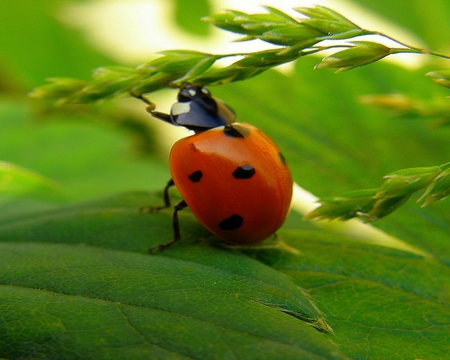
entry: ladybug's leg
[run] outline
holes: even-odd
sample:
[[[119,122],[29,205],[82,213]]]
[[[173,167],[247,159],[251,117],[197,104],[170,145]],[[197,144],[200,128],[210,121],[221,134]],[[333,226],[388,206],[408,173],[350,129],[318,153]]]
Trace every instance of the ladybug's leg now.
[[[160,251],[166,248],[181,239],[180,228],[179,230],[178,212],[186,207],[187,207],[187,203],[183,200],[182,200],[174,206],[174,209],[172,221],[174,236],[172,240],[166,243],[157,245],[149,249],[149,252],[152,253],[158,251]]]
[[[154,117],[165,122],[169,123],[174,124],[171,118],[170,114],[166,114],[161,112],[155,111],[154,110],[156,107],[156,105],[148,99],[141,94],[138,95],[131,93],[131,97],[132,96],[142,101],[147,104],[146,111],[152,115]]]
[[[146,109],[147,113],[148,112],[154,117],[165,122],[169,123],[173,125],[174,124],[170,115],[168,114],[163,113],[152,110],[155,108],[153,103],[153,108],[152,106],[148,106]]]
[[[164,195],[165,207],[170,207],[171,205],[171,200],[169,192],[170,187],[174,186],[175,185],[173,179],[170,179],[167,184],[165,188],[164,189]]]
[[[164,205],[156,206],[145,206],[140,208],[139,211],[142,212],[152,212],[161,210],[167,208],[171,206],[171,200],[169,192],[170,187],[174,186],[174,180],[170,179],[164,189],[163,195],[164,197]]]

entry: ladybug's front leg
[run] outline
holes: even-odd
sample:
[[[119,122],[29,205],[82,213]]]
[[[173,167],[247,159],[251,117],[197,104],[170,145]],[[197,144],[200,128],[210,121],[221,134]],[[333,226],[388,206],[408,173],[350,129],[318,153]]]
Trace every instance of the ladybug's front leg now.
[[[172,124],[174,124],[173,122],[170,114],[163,113],[161,112],[155,111],[156,105],[148,99],[142,95],[143,94],[138,95],[131,93],[132,96],[142,101],[147,104],[146,111],[152,115],[154,117],[165,122]]]
[[[172,240],[166,243],[157,245],[149,249],[149,252],[152,253],[158,251],[160,251],[166,248],[181,239],[180,228],[179,230],[178,212],[186,207],[187,207],[187,203],[183,200],[182,200],[174,206],[174,209],[172,221],[174,236]]]
[[[154,111],[155,107],[152,103],[153,107],[149,105],[146,109],[147,113],[148,112],[154,117],[165,122],[169,123],[173,125],[174,124],[170,115],[168,114],[156,111]]]

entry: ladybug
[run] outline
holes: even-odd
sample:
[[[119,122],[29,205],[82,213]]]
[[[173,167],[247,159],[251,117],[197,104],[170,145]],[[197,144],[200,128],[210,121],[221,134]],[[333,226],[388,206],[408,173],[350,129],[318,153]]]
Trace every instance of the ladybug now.
[[[154,117],[158,119],[172,124],[178,126],[182,126],[197,133],[216,127],[228,125],[234,122],[236,117],[234,111],[221,101],[213,97],[207,89],[200,86],[196,86],[190,83],[183,83],[180,88],[177,98],[178,102],[172,105],[170,115],[160,112],[154,111],[155,105],[142,98],[141,99],[148,103],[147,111]]]
[[[169,158],[169,164],[172,178],[164,189],[165,205],[151,210],[169,207],[171,203],[168,189],[175,185],[183,199],[174,206],[173,219],[174,238],[170,241],[151,248],[150,252],[161,250],[181,239],[178,221],[178,212],[188,206],[198,220],[213,234],[229,243],[243,245],[252,245],[260,243],[275,232],[284,222],[289,211],[292,195],[293,181],[286,161],[279,149],[270,138],[257,128],[249,124],[237,122],[234,112],[225,104],[212,96],[206,88],[189,83],[185,83],[180,86],[177,103],[172,106],[170,115],[154,111],[155,106],[149,102],[148,112],[157,119],[193,130],[195,134],[177,141],[172,147]]]

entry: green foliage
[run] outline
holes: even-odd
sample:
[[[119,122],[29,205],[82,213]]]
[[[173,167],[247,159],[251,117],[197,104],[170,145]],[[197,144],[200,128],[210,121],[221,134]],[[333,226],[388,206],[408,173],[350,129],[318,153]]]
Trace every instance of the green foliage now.
[[[444,199],[450,194],[450,162],[441,166],[437,166],[424,168],[413,168],[401,170],[392,173],[385,176],[386,182],[378,189],[357,191],[338,197],[327,199],[323,197],[320,201],[322,205],[307,215],[306,217],[310,219],[340,219],[347,220],[354,217],[359,217],[368,222],[377,220],[389,214],[409,199],[412,194],[418,191],[425,189],[424,193],[417,201],[422,203],[422,207]]]
[[[247,358],[249,353],[275,358],[279,354],[286,354],[288,358],[343,359],[335,348],[324,336],[305,323],[321,328],[326,325],[318,311],[301,289],[291,280],[274,270],[240,253],[192,244],[187,234],[185,243],[190,243],[189,256],[155,257],[135,251],[146,247],[149,239],[159,240],[146,230],[158,228],[164,236],[170,236],[170,228],[161,225],[161,219],[170,217],[169,213],[151,217],[138,213],[137,206],[144,199],[150,202],[159,200],[139,193],[82,204],[50,208],[26,219],[21,216],[2,218],[1,236],[10,240],[0,243],[2,255],[0,301],[3,335],[0,342],[3,358],[49,356],[63,358],[79,357],[115,359],[156,357],[169,358],[175,354],[180,358],[222,358],[231,352],[241,358]],[[108,235],[112,230],[122,228],[123,236],[131,230],[136,235],[132,243],[120,235],[113,239]],[[30,237],[24,243],[20,231],[29,230],[36,242]],[[88,226],[90,240],[79,230]],[[46,243],[39,242],[44,233],[46,237]],[[35,344],[24,347],[30,340]],[[213,344],[204,344],[207,338]]]
[[[28,170],[6,162],[0,162],[0,181],[1,185],[0,192],[0,199],[4,198],[3,201],[9,198],[13,198],[17,196],[27,196],[28,194],[39,197],[43,199],[54,197],[58,198],[58,194],[61,190],[56,183]],[[59,197],[63,198],[62,192]]]
[[[97,69],[92,83],[64,78],[52,78],[50,83],[34,90],[30,96],[41,99],[55,99],[60,103],[86,103],[113,96],[126,92],[138,97],[163,87],[169,82],[177,83],[188,81],[204,84],[223,83],[250,78],[270,68],[322,50],[343,46],[348,48],[326,57],[315,68],[337,68],[341,72],[378,61],[389,55],[405,52],[434,55],[446,58],[448,57],[432,51],[406,45],[382,33],[363,29],[333,10],[322,6],[318,6],[311,8],[295,8],[306,19],[295,19],[272,7],[265,7],[268,13],[264,14],[248,14],[238,11],[229,10],[203,19],[222,29],[245,35],[240,41],[259,39],[283,47],[254,53],[244,54],[244,58],[224,68],[216,68],[212,67],[217,60],[238,54],[220,55],[206,54],[193,51],[167,51],[160,57],[135,69],[113,67]],[[386,196],[382,188],[379,192],[368,190],[349,194],[335,199],[323,199],[321,208],[308,215],[309,219],[347,219],[359,216],[371,222],[387,215],[408,200],[410,193],[406,194],[396,193]],[[360,37],[367,35],[380,35],[400,43],[401,48],[391,48],[381,44],[369,41],[351,41],[343,45],[319,46],[323,40],[339,40]],[[434,188],[429,187],[427,195],[429,200],[423,203],[427,205],[446,197],[450,189],[445,181],[439,180],[439,195],[432,193]],[[437,71],[428,73],[435,83],[448,87],[447,71]],[[404,169],[409,172],[414,170]]]
[[[315,68],[338,68],[338,72],[340,72],[348,70],[380,60],[390,54],[390,49],[383,45],[377,43],[365,41],[356,41],[349,43],[353,46],[348,49],[338,52],[331,56],[326,57]]]
[[[211,4],[206,0],[197,0],[194,7],[191,1],[187,0],[175,0],[175,18],[176,24],[184,29],[184,30],[193,34],[206,36],[211,33],[211,28],[204,23],[198,21],[194,21],[194,19],[198,19],[210,13],[211,11]],[[186,16],[187,13],[190,16]]]
[[[40,116],[33,115],[23,104],[2,100],[0,104],[0,117],[2,132],[2,141],[0,145],[0,156],[10,164],[1,179],[2,196],[6,199],[16,195],[56,200],[71,199],[86,199],[136,188],[144,188],[152,190],[159,190],[162,184],[166,182],[168,177],[167,167],[164,161],[157,155],[145,158],[139,157],[138,153],[142,138],[134,138],[126,127],[113,127],[111,123],[104,125],[103,114],[92,114],[90,118],[71,107],[69,113],[64,112],[47,116],[48,121],[39,122]],[[129,121],[129,115],[123,115],[123,121]],[[116,119],[110,115],[107,120],[111,122]],[[116,116],[122,112],[113,109]],[[153,137],[149,141],[155,141]]]
[[[387,110],[400,117],[404,117],[420,119],[433,119],[433,121],[430,125],[430,127],[439,127],[446,124],[449,120],[450,105],[447,99],[439,96],[431,98],[426,98],[420,97],[416,98],[403,94],[396,93],[392,94],[372,95],[366,95],[360,96],[359,100],[363,103],[382,109]]]
[[[441,71],[433,71],[428,73],[427,75],[431,77],[435,83],[446,87],[450,87],[450,70],[443,70]]]
[[[253,53],[220,55],[178,50],[161,52],[163,56],[140,66],[135,69],[122,67],[106,67],[97,69],[90,83],[64,78],[49,78],[50,83],[34,90],[30,95],[35,98],[56,100],[60,103],[86,103],[129,92],[137,97],[164,87],[169,82],[178,83],[188,81],[203,85],[232,82],[250,78],[268,69],[320,51],[344,46],[350,48],[327,57],[318,64],[318,68],[338,68],[340,72],[377,61],[391,54],[402,53],[425,53],[447,58],[446,56],[430,51],[405,45],[397,41],[403,47],[399,48],[391,48],[370,41],[355,41],[342,45],[320,46],[321,41],[348,39],[368,35],[379,35],[393,39],[379,32],[362,29],[335,11],[321,6],[310,8],[300,8],[294,9],[307,17],[303,19],[295,19],[272,7],[265,7],[268,13],[264,14],[251,14],[230,10],[203,18],[219,28],[246,35],[241,41],[259,39],[282,47]],[[244,56],[227,67],[218,68],[213,66],[216,61],[224,57]]]
[[[363,359],[449,359],[450,288],[449,201],[434,201],[446,196],[448,189],[448,127],[428,127],[448,118],[447,88],[434,85],[423,73],[435,72],[445,79],[445,71],[436,71],[438,63],[412,71],[382,61],[336,75],[328,71],[312,71],[318,60],[309,55],[321,49],[307,43],[328,29],[338,29],[328,35],[351,40],[333,55],[356,52],[359,62],[367,49],[378,55],[384,48],[366,43],[360,51],[352,38],[361,28],[334,11],[320,7],[300,9],[306,17],[301,22],[270,7],[267,14],[243,14],[251,23],[240,22],[241,35],[279,43],[275,49],[245,55],[229,67],[215,67],[219,56],[193,51],[172,51],[135,69],[109,66],[96,72],[94,80],[73,80],[80,70],[97,66],[92,59],[102,55],[57,57],[50,49],[57,48],[62,35],[70,37],[63,54],[88,51],[78,34],[56,26],[46,33],[48,43],[32,44],[39,20],[56,6],[56,0],[46,6],[29,4],[29,25],[2,29],[15,72],[5,67],[1,73],[21,73],[21,84],[31,88],[45,76],[67,76],[37,89],[37,95],[62,103],[87,103],[134,91],[136,95],[165,87],[167,81],[201,79],[203,83],[234,82],[211,90],[235,109],[239,119],[259,126],[279,144],[291,167],[294,178],[300,185],[323,198],[363,188],[346,203],[347,215],[355,212],[358,198],[367,200],[367,194],[386,201],[375,209],[383,214],[419,191],[421,204],[434,203],[422,209],[410,201],[375,225],[416,252],[372,244],[369,230],[339,235],[339,226],[322,230],[293,210],[283,229],[259,246],[244,249],[226,246],[204,229],[187,209],[180,213],[182,241],[160,254],[148,256],[147,249],[171,238],[171,210],[140,215],[138,207],[162,204],[160,190],[170,176],[165,161],[152,145],[160,139],[140,120],[111,100],[99,106],[66,105],[37,115],[26,107],[22,97],[0,96],[1,160],[8,164],[2,173],[0,207],[0,358],[170,358]],[[399,9],[397,3],[371,2],[371,6],[391,11],[419,37],[421,29],[434,30],[435,44],[445,37],[447,1],[418,15],[404,11],[406,6],[416,7],[424,2],[413,0]],[[278,64],[299,59],[288,76],[267,70]],[[383,109],[367,107],[368,99],[398,110],[395,117]],[[34,49],[36,59],[27,64],[21,55],[24,49]],[[262,31],[256,18],[269,16],[268,28]],[[17,7],[12,13],[21,13],[24,4],[13,2],[0,6]],[[417,19],[435,13],[425,28]],[[18,89],[14,76],[3,89]],[[375,189],[384,174],[390,174],[381,188]],[[309,47],[298,51],[295,38]],[[146,143],[146,157],[136,150]],[[14,31],[21,42],[13,42]]]
[[[62,26],[55,15],[63,2],[56,0],[48,0],[36,2],[31,2],[27,0],[18,0],[17,2],[1,1],[0,6],[0,13],[3,14],[0,24],[0,46],[2,53],[1,61],[2,71],[2,79],[0,83],[7,87],[14,85],[13,89],[18,87],[29,91],[30,87],[42,84],[42,80],[50,75],[54,76],[75,77],[87,78],[91,73],[93,68],[103,65],[113,64],[113,62],[88,45],[79,34],[72,30]]]

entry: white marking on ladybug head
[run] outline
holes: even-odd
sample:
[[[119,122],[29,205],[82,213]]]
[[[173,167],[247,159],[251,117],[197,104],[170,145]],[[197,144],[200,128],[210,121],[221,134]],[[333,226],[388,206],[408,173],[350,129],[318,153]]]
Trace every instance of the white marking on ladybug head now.
[[[178,102],[178,103],[173,104],[171,109],[171,113],[173,116],[177,116],[181,114],[185,114],[189,112],[190,110],[190,102],[185,102],[187,103],[182,102]]]

